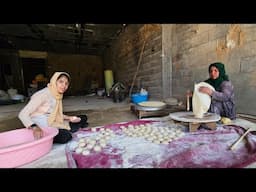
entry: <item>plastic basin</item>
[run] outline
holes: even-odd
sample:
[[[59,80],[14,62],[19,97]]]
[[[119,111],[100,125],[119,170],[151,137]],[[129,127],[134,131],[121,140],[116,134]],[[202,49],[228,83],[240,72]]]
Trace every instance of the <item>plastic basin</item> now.
[[[149,100],[148,99],[148,94],[145,95],[141,94],[132,94],[131,97],[132,102],[136,104],[141,102]]]
[[[53,137],[58,134],[58,129],[54,128],[44,128],[44,135],[41,139],[35,140],[33,134],[33,130],[25,128],[20,128],[22,129],[18,129],[1,133],[0,134],[0,168],[11,168],[18,167],[25,164],[29,163],[41,157],[46,154],[51,150],[53,142]]]

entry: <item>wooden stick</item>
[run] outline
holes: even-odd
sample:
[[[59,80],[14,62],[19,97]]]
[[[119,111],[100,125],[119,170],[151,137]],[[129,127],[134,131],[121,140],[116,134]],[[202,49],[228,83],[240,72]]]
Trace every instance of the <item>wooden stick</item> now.
[[[245,136],[250,132],[252,128],[249,128],[237,141],[233,144],[232,145],[230,148],[230,150],[236,149],[235,148],[238,144],[239,143],[240,143]]]
[[[247,114],[240,114],[240,113],[236,115],[239,117],[243,117],[250,118],[256,120],[256,116]]]
[[[139,70],[140,65],[142,57],[142,55],[144,51],[146,40],[143,42],[141,53],[140,51],[140,54],[137,67],[135,74],[133,78],[132,84],[129,91],[129,99],[131,96],[132,90],[134,85],[137,74]]]
[[[237,114],[237,118],[238,117],[244,118],[253,122],[256,122],[256,116],[245,114]]]

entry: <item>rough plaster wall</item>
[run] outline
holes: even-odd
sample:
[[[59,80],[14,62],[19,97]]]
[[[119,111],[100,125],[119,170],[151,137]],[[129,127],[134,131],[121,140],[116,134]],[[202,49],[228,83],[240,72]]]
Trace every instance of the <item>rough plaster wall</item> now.
[[[170,43],[172,43],[172,50],[173,76],[172,81],[173,91],[173,95],[185,101],[185,94],[187,89],[193,89],[194,82],[202,81],[208,78],[208,68],[209,64],[218,61],[223,62],[226,67],[226,71],[234,85],[235,88],[237,112],[256,115],[256,103],[254,100],[256,93],[256,42],[256,24],[175,24],[172,29],[172,38]]]
[[[162,93],[162,51],[162,32],[161,25],[155,24],[148,24],[144,25],[138,24],[129,24],[125,29],[120,35],[118,39],[113,44],[106,52],[104,56],[104,68],[113,70],[115,82],[120,81],[127,84],[127,85],[131,85],[138,63],[142,48],[143,42],[146,41],[145,48],[143,53],[141,62],[138,74],[134,85],[138,87],[142,86],[148,89],[151,98],[162,98],[163,94]]]

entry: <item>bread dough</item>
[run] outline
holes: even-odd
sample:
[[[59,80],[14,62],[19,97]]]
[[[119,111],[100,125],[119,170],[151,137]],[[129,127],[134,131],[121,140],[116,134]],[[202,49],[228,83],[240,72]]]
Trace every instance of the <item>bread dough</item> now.
[[[210,106],[211,102],[211,97],[207,94],[199,92],[198,88],[199,89],[202,86],[208,87],[214,91],[216,89],[209,84],[205,82],[201,82],[199,83],[194,85],[194,91],[192,99],[192,103],[193,113],[194,114],[196,118],[203,118],[204,114],[205,113],[207,112]]]

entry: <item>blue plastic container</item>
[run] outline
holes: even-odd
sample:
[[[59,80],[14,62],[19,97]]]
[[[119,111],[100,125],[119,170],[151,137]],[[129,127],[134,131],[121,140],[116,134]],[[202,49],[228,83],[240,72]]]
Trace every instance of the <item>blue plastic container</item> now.
[[[131,97],[132,102],[136,104],[141,102],[149,100],[148,99],[148,94],[144,94],[136,93],[137,94],[132,94]]]

